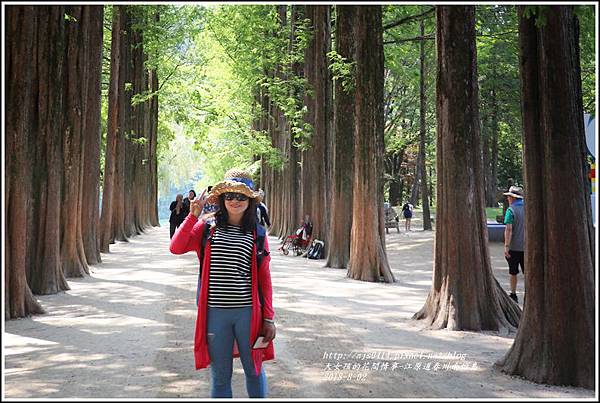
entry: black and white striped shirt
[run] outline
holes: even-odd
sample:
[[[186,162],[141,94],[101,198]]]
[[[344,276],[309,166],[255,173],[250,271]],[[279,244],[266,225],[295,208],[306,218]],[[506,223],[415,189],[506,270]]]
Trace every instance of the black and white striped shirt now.
[[[253,248],[253,232],[244,233],[239,226],[228,225],[224,228],[216,227],[214,234],[211,249],[209,278],[208,307],[227,308],[236,308],[252,305],[251,290],[251,263]]]

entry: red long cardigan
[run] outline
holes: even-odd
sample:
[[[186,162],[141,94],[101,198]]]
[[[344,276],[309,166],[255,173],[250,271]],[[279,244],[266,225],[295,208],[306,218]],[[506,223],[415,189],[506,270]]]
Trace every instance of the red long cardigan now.
[[[250,345],[253,345],[261,330],[263,318],[273,319],[274,313],[272,302],[272,287],[269,267],[270,263],[268,241],[266,237],[264,247],[266,256],[262,260],[261,268],[257,271],[256,244],[254,246],[251,269],[252,306],[250,337]],[[195,368],[200,369],[210,366],[210,358],[208,353],[206,323],[211,249],[211,244],[207,241],[204,257],[195,331],[194,344]],[[190,213],[171,239],[170,250],[172,254],[181,254],[191,251],[196,251],[199,259],[203,232],[205,221],[199,221],[197,217]],[[259,374],[263,361],[274,359],[274,351],[273,342],[270,342],[266,349],[252,349],[252,357],[257,375]],[[258,285],[261,289],[264,303],[261,307],[258,293]],[[238,347],[234,343],[234,357],[239,357]]]

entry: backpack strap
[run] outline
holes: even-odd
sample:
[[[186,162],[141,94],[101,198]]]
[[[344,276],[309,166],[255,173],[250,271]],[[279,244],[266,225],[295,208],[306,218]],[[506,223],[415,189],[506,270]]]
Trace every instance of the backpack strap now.
[[[257,270],[259,270],[263,261],[264,257],[269,255],[270,253],[266,251],[264,247],[266,235],[266,229],[263,225],[257,224],[256,227],[256,238],[255,240],[257,252]],[[258,289],[260,304],[264,306],[264,299],[259,285]]]
[[[196,300],[196,304],[198,307],[199,296],[201,283],[202,267],[204,259],[204,255],[205,247],[210,238],[212,244],[212,228],[209,224],[205,223],[203,230],[200,251],[200,259],[198,276],[197,285]]]
[[[201,245],[200,252],[200,260],[199,273],[201,276],[202,270],[202,263],[203,265],[205,247],[209,239],[210,240],[212,245],[212,242],[213,229],[210,225],[206,223],[203,230]]]
[[[264,246],[265,242],[266,234],[266,228],[262,225],[256,224],[256,240],[255,240],[257,247],[257,262],[259,269],[261,264],[264,257],[269,255],[269,252],[265,250]]]

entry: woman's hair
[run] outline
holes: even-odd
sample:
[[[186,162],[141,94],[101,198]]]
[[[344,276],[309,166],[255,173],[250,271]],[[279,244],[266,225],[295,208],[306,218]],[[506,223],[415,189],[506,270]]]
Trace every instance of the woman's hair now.
[[[242,220],[241,227],[242,231],[249,232],[253,231],[256,227],[256,200],[253,198],[249,198],[248,201],[249,201],[248,206],[243,215]],[[218,199],[219,210],[215,213],[216,225],[219,227],[225,227],[228,223],[228,215],[227,210],[225,206],[224,194],[221,194]]]
[[[198,197],[197,196],[196,192],[192,189],[188,192],[189,195],[190,192],[194,194],[194,198]]]

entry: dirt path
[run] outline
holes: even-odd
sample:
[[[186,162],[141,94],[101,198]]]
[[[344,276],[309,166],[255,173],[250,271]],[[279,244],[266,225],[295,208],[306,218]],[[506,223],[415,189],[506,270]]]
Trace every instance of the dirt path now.
[[[387,238],[388,253],[397,282],[393,284],[373,284],[346,279],[344,270],[322,269],[323,262],[282,255],[276,251],[278,240],[270,238],[273,251],[272,272],[277,325],[276,360],[265,363],[271,398],[418,398],[453,397],[491,398],[593,398],[595,392],[582,389],[539,385],[499,373],[492,365],[510,348],[514,335],[422,330],[410,317],[423,305],[431,283],[433,233],[418,231],[405,234],[391,230]],[[193,367],[193,340],[197,259],[193,253],[182,256],[171,255],[168,250],[168,228],[157,228],[128,242],[111,246],[112,253],[103,255],[103,263],[93,267],[91,277],[70,280],[71,291],[39,298],[49,314],[26,319],[6,321],[4,331],[4,398],[200,398],[209,396],[209,370],[195,371]],[[496,275],[501,285],[509,285],[501,244],[491,244],[491,252]],[[246,397],[243,373],[239,360],[234,360],[234,397]],[[522,296],[522,277],[519,284]]]

